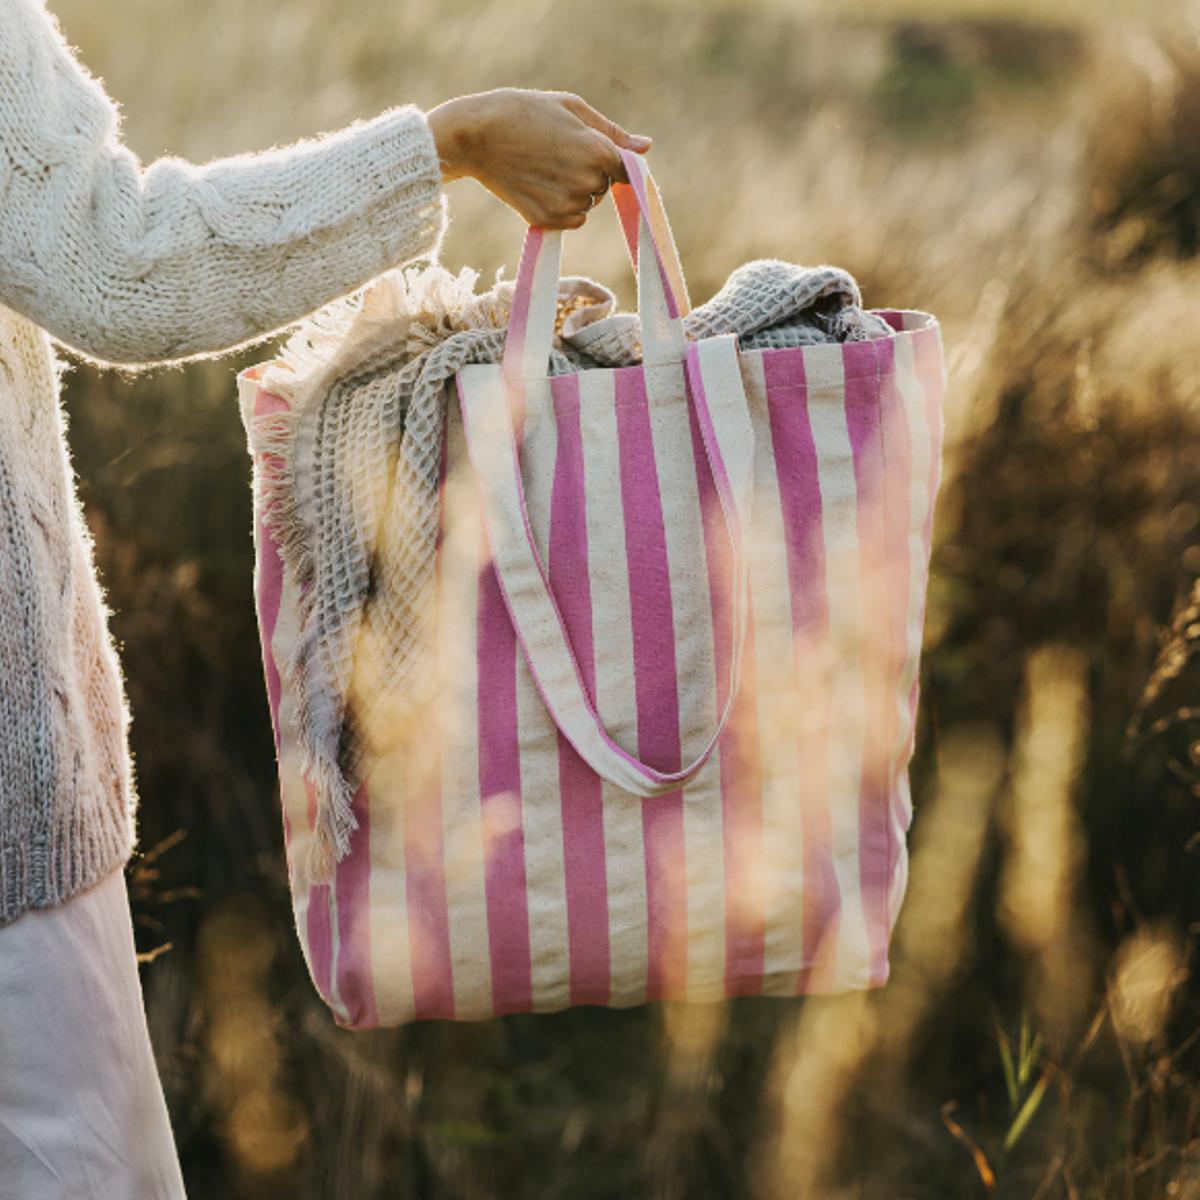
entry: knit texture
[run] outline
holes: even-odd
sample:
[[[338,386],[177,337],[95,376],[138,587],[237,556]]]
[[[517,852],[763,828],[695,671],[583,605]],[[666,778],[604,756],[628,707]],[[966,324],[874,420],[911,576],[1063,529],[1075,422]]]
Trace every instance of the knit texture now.
[[[430,620],[439,511],[438,481],[445,411],[455,373],[468,364],[501,361],[516,282],[500,280],[482,296],[473,292],[478,273],[466,267],[456,276],[436,266],[386,272],[362,294],[348,297],[309,318],[261,374],[260,386],[288,401],[289,410],[266,413],[251,424],[250,448],[277,456],[272,474],[259,474],[265,518],[301,591],[299,632],[294,651],[279,667],[295,697],[300,765],[316,792],[317,816],[309,878],[320,882],[347,851],[356,822],[351,801],[370,759],[405,721],[430,702],[433,679]],[[738,267],[715,296],[682,318],[690,341],[734,332],[745,350],[867,339],[893,333],[883,318],[862,308],[858,284],[848,272],[832,266],[804,267],[774,259],[758,259]],[[594,280],[575,276],[560,278],[555,338],[547,375],[640,363],[640,325],[637,313],[615,312],[614,293]]]
[[[132,366],[210,357],[270,336],[390,267],[422,257],[437,261],[449,220],[436,145],[424,112],[410,103],[320,137],[198,165],[164,156],[144,167],[121,141],[118,107],[80,63],[41,0],[0,0],[0,722],[0,926],[26,909],[59,903],[126,861],[135,843],[135,787],[127,740],[129,716],[102,589],[94,576],[92,544],[79,507],[59,396],[62,367],[50,336],[88,361]]]

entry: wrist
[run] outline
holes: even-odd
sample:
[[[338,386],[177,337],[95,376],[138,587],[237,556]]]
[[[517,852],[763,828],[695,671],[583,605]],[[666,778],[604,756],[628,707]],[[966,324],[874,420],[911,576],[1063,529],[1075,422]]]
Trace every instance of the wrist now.
[[[443,183],[471,175],[473,171],[476,128],[478,120],[472,96],[461,96],[443,102],[428,111],[426,116],[435,141],[440,162]]]

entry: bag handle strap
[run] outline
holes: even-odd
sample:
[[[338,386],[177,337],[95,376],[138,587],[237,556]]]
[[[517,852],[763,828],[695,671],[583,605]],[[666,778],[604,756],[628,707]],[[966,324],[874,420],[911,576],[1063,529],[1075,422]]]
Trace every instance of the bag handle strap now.
[[[638,266],[639,230],[641,215],[645,212],[660,268],[665,276],[680,318],[692,311],[687,287],[673,234],[658,187],[646,163],[645,155],[624,149],[619,149],[630,182],[614,181],[610,188],[619,218],[631,264],[636,272]]]
[[[732,564],[731,647],[726,702],[711,738],[692,762],[677,771],[660,771],[621,748],[606,730],[587,690],[532,534],[520,468],[517,417],[524,404],[513,403],[512,392],[522,390],[525,382],[504,377],[503,371],[484,364],[463,368],[457,380],[468,454],[482,485],[485,527],[501,593],[537,690],[560,731],[595,772],[621,789],[647,798],[676,790],[693,779],[709,759],[729,721],[738,692],[747,624],[748,576],[742,533],[749,526],[753,437],[734,333],[691,342],[686,348],[685,377],[730,542]]]
[[[666,212],[644,156],[626,149],[619,149],[630,183],[614,182],[611,189],[632,264],[636,272],[643,364],[683,363],[687,342],[681,319],[690,309],[686,285]],[[502,363],[505,374],[519,379],[546,378],[553,340],[561,262],[562,230],[528,226],[516,278]]]

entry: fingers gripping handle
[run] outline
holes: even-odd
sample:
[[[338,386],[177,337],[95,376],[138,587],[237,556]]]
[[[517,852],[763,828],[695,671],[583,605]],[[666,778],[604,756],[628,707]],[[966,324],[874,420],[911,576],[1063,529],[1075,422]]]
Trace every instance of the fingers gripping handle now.
[[[730,543],[732,564],[731,609],[732,637],[726,703],[711,738],[694,761],[676,772],[660,771],[621,748],[608,734],[589,696],[530,528],[519,461],[519,407],[508,394],[522,385],[497,370],[469,368],[459,374],[458,387],[469,458],[483,488],[485,526],[501,593],[537,689],[558,728],[595,772],[619,788],[643,797],[657,796],[685,786],[706,764],[729,722],[738,691],[747,623],[748,577],[742,532],[749,528],[753,437],[734,334],[688,343],[685,358],[686,379]]]
[[[662,200],[643,155],[620,149],[630,183],[614,182],[612,191],[638,285],[638,310],[642,333],[643,363],[650,365],[684,361],[687,342],[681,319],[690,309],[686,284]],[[553,339],[561,261],[562,231],[528,226],[519,267],[503,358],[504,374],[518,379],[546,377]]]

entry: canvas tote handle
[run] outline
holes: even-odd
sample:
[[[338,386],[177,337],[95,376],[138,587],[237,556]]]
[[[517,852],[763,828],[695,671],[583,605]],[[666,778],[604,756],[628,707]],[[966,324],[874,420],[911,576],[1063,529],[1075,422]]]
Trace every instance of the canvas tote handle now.
[[[656,183],[647,168],[643,171],[632,170],[627,161],[630,156],[639,164],[644,164],[644,156],[624,149],[621,153],[630,179],[629,183],[613,182],[611,189],[630,261],[636,276],[638,265],[639,235],[643,201],[639,199],[639,188],[642,193],[660,268],[669,286],[681,319],[691,311],[687,287],[673,235]]]
[[[643,343],[642,363],[650,366],[683,362],[688,342],[681,319],[690,310],[686,286],[670,226],[660,194],[642,154],[620,148],[630,183],[615,181],[610,188],[637,280],[638,307]],[[545,379],[553,342],[563,231],[528,226],[515,286],[503,359],[504,375],[524,379]],[[648,247],[648,255],[639,253],[642,246]]]
[[[646,366],[675,363],[684,374],[730,542],[732,562],[731,648],[726,702],[711,738],[693,761],[678,771],[660,771],[618,746],[605,729],[586,688],[531,531],[519,460],[526,380],[546,378],[561,259],[561,231],[529,227],[521,262],[502,370],[469,367],[460,373],[459,390],[468,454],[483,487],[485,524],[502,596],[536,687],[560,731],[595,772],[621,789],[646,798],[671,792],[688,783],[708,761],[730,719],[739,685],[747,621],[748,579],[742,532],[748,528],[754,439],[734,334],[688,342],[682,332],[679,298],[681,279],[673,281],[655,234],[667,224],[642,156],[622,150],[632,184],[626,185],[638,203],[638,296]],[[531,343],[546,350],[540,358],[527,352]],[[464,386],[465,372],[473,372],[471,384]]]

